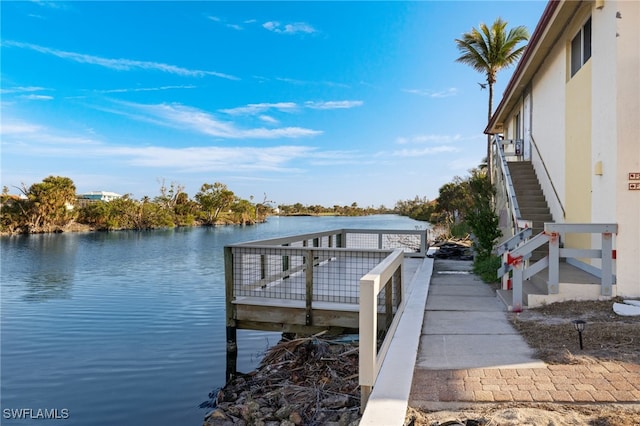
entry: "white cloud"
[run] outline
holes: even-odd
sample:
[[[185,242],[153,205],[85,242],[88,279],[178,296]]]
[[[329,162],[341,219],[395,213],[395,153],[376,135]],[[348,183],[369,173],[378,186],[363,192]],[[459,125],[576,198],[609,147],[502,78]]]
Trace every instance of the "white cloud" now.
[[[231,115],[255,115],[263,113],[270,110],[277,110],[281,112],[294,112],[301,108],[301,106],[293,102],[279,102],[275,103],[262,103],[250,104],[240,107],[218,110],[221,112]],[[358,107],[363,105],[363,101],[355,100],[345,100],[343,101],[306,101],[303,105],[305,108],[321,110],[340,109],[346,109]]]
[[[288,167],[287,163],[308,155],[315,148],[300,146],[280,146],[278,147],[197,147],[177,148],[155,147],[118,147],[109,149],[110,155],[117,155],[128,159],[127,162],[137,167],[172,168],[189,172],[214,171],[297,171],[298,169]]]
[[[298,104],[291,102],[279,102],[275,103],[265,103],[249,104],[245,106],[227,109],[223,109],[219,111],[231,115],[252,115],[261,113],[267,111],[271,109],[275,109],[283,112],[290,111],[298,109]]]
[[[176,86],[165,86],[155,87],[139,88],[117,89],[99,90],[98,93],[119,93],[134,92],[157,91],[169,90],[180,89],[193,89],[198,86],[192,85],[178,85]]]
[[[451,171],[457,173],[470,170],[479,166],[481,162],[478,158],[458,158],[448,163],[448,166]]]
[[[423,135],[416,135],[409,137],[399,137],[396,139],[396,143],[401,145],[406,144],[415,144],[435,142],[442,143],[450,143],[462,140],[463,139],[460,134],[451,135],[429,134],[425,134]]]
[[[21,135],[39,132],[42,128],[40,126],[20,121],[14,121],[9,119],[5,119],[0,127],[0,135],[8,135],[21,134]]]
[[[309,34],[317,32],[315,28],[309,24],[303,22],[299,22],[287,24],[282,24],[277,21],[269,21],[262,24],[263,28],[276,33],[287,34],[291,34],[304,33]]]
[[[444,146],[430,147],[419,149],[407,149],[397,150],[392,153],[393,156],[398,157],[411,157],[413,158],[418,157],[429,156],[435,154],[447,152],[457,152],[461,151],[458,148],[446,145]]]
[[[218,171],[259,171],[298,172],[303,171],[287,164],[312,156],[316,148],[307,146],[239,147],[221,147],[217,146],[176,148],[144,145],[130,146],[110,144],[80,135],[66,135],[58,130],[35,124],[17,120],[9,120],[1,127],[4,149],[10,152],[13,146],[16,152],[23,153],[28,150],[30,156],[58,157],[70,159],[82,158],[87,159],[101,159],[123,162],[128,165],[139,167],[160,168],[169,168],[185,172]]]
[[[178,104],[161,104],[149,105],[129,103],[121,103],[130,107],[145,115],[141,116],[133,116],[133,118],[146,119],[162,125],[189,130],[212,136],[231,139],[254,138],[260,139],[291,138],[314,136],[322,133],[322,131],[298,127],[288,127],[267,129],[263,128],[243,129],[238,127],[233,123],[220,120],[210,113],[194,108]]]
[[[69,149],[77,150],[79,145],[89,146],[99,144],[96,140],[85,136],[67,135],[40,125],[10,118],[5,118],[0,129],[0,133],[3,137],[3,145],[9,145],[22,144],[31,142],[35,142],[42,147],[73,147]]]
[[[12,41],[3,41],[1,45],[27,49],[80,63],[92,64],[119,71],[140,70],[146,70],[159,71],[184,76],[200,77],[209,76],[213,76],[231,80],[239,80],[239,78],[231,75],[213,71],[193,70],[173,65],[155,62],[143,61],[127,59],[113,59],[90,55],[64,51],[27,43]]]
[[[50,8],[57,9],[62,8],[66,8],[65,4],[58,1],[47,1],[31,0],[31,2],[40,6]]]
[[[52,100],[53,98],[53,96],[45,95],[29,94],[31,95],[21,95],[20,97],[21,99],[34,100]]]
[[[403,89],[404,92],[414,94],[421,96],[433,98],[444,98],[454,96],[456,96],[458,92],[458,88],[448,88],[448,89],[437,91],[418,89]]]
[[[263,121],[267,123],[274,124],[278,124],[279,122],[278,120],[270,116],[266,115],[259,115],[258,118]]]
[[[350,86],[346,84],[333,82],[329,81],[308,81],[289,78],[277,77],[276,76],[275,80],[284,82],[296,85],[302,85],[323,86],[343,88],[350,88]],[[260,78],[259,76],[254,78]]]
[[[4,88],[0,89],[0,93],[4,94],[15,93],[19,93],[32,92],[46,90],[45,88],[37,86],[16,86],[18,87]]]
[[[338,166],[353,165],[362,166],[368,164],[373,164],[376,162],[368,155],[363,156],[363,154],[353,150],[345,150],[341,151],[335,150],[333,151],[323,151],[315,152],[310,155],[310,164],[317,166]]]
[[[241,25],[230,23],[225,23],[225,20],[219,17],[215,16],[207,16],[208,19],[215,22],[222,24],[224,24],[225,27],[234,29],[235,30],[243,30],[243,28]]]
[[[357,101],[349,100],[343,101],[333,101],[319,102],[309,101],[305,102],[305,107],[313,109],[347,109],[362,106],[364,101],[355,100]]]

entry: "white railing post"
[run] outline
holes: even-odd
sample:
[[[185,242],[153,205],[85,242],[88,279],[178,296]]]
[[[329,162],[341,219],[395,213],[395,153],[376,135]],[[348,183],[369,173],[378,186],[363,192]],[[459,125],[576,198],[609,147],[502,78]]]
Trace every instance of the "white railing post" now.
[[[423,234],[421,234],[420,239],[420,253],[422,256],[426,256],[429,247],[428,246],[428,238],[429,233],[428,229],[425,229]]]
[[[502,275],[501,281],[502,283],[502,290],[509,290],[509,285],[508,285],[510,277],[508,272],[507,272]],[[508,252],[504,252],[502,256],[502,264],[504,265],[508,264],[509,256]]]
[[[602,235],[602,257],[601,264],[602,268],[601,285],[601,295],[606,296],[612,296],[612,280],[613,270],[612,247],[612,234],[605,231]]]
[[[375,381],[376,370],[377,334],[377,294],[379,290],[379,276],[366,275],[360,279],[360,302],[359,325],[359,382],[361,389],[361,412],[363,412]]]
[[[560,241],[559,234],[555,232],[551,232],[549,235],[549,255],[548,285],[548,294],[559,294],[559,271],[560,249],[559,245]]]
[[[513,276],[512,307],[512,312],[521,312],[523,305],[523,293],[522,289],[523,285],[523,265],[522,260],[514,264],[513,271]]]

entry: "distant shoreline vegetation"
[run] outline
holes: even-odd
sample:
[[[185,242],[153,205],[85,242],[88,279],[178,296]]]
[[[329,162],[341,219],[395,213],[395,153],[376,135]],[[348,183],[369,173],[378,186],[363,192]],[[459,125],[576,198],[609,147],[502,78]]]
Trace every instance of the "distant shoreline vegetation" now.
[[[18,188],[19,194],[10,194],[7,186],[3,187],[0,197],[0,235],[94,231],[147,230],[192,226],[251,225],[264,222],[268,216],[363,216],[375,214],[398,214],[421,220],[427,220],[416,214],[416,202],[421,201],[417,196],[415,201],[398,202],[393,210],[385,207],[358,207],[355,202],[350,205],[327,207],[316,205],[306,206],[299,203],[274,207],[274,203],[268,200],[266,194],[261,202],[243,199],[237,196],[224,183],[203,184],[192,200],[182,186],[173,182],[167,186],[164,181],[160,182],[159,195],[153,198],[146,196],[139,200],[135,199],[129,194],[121,196],[111,193],[108,200],[82,198],[76,191],[75,185],[69,177],[49,176],[39,183]]]

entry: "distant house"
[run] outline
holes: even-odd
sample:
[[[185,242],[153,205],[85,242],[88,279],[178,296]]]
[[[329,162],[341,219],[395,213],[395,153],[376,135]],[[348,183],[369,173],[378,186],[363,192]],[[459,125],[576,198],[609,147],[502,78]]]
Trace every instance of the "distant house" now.
[[[503,135],[505,141],[513,141],[517,155],[522,162],[530,162],[544,194],[553,222],[560,224],[615,224],[618,232],[613,232],[613,269],[616,287],[613,295],[640,297],[640,2],[607,0],[577,1],[553,1],[549,2],[486,130],[486,134]],[[562,235],[562,247],[594,252],[601,248],[600,234]],[[576,258],[568,261],[583,270],[597,273],[604,260]]]
[[[123,196],[114,192],[98,191],[86,192],[88,193],[78,194],[77,196],[78,206],[82,207],[93,202],[101,201],[108,202],[122,197]]]

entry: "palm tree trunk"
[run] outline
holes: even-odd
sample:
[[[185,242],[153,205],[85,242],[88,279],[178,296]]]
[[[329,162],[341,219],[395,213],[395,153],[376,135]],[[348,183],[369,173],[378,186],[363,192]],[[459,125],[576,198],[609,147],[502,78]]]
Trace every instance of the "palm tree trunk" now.
[[[487,135],[487,175],[489,178],[490,182],[492,182],[492,170],[491,139],[492,139],[491,135]],[[492,117],[493,88],[493,83],[488,78],[489,92],[488,106],[488,110],[487,127]]]

